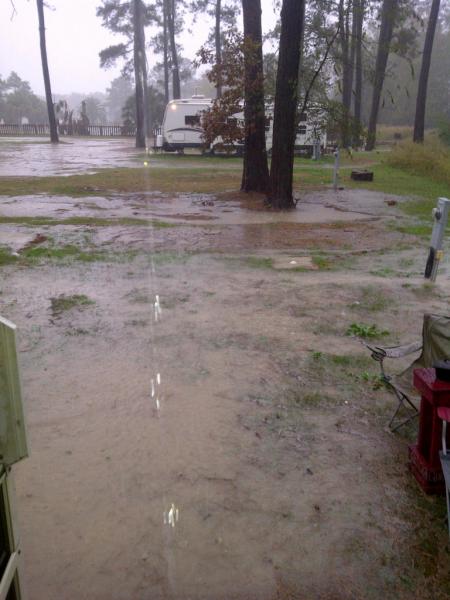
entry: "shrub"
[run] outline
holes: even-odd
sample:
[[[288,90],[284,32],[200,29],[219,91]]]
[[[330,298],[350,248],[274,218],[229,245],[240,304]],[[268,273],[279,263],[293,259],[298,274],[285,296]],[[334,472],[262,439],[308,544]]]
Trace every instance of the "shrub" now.
[[[387,158],[388,164],[395,167],[400,168],[414,174],[424,176],[441,182],[450,186],[450,150],[443,143],[436,140],[437,141],[428,141],[422,144],[410,142],[404,142],[396,146]]]
[[[363,338],[370,338],[374,339],[389,335],[389,330],[380,330],[376,324],[369,325],[362,323],[352,323],[348,328],[346,332],[346,336],[353,336]]]
[[[439,138],[445,145],[450,147],[450,119],[444,119],[439,123],[438,130],[438,134]]]

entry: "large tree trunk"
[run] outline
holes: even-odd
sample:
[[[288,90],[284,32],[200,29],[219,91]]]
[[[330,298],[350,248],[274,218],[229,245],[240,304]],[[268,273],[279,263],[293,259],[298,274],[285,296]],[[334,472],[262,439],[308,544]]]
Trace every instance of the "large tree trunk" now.
[[[371,109],[369,118],[368,133],[366,146],[366,150],[373,150],[375,146],[376,136],[376,130],[382,91],[393,32],[396,19],[399,0],[384,0],[382,5],[380,30],[375,69]]]
[[[271,169],[271,193],[270,200],[273,207],[279,209],[289,209],[295,207],[293,196],[293,175],[294,153],[298,96],[298,78],[300,55],[300,42],[304,25],[304,8],[305,0],[283,0],[281,15],[281,30],[274,113],[272,158]]]
[[[44,82],[47,107],[50,130],[50,138],[52,143],[58,143],[59,141],[54,105],[52,95],[49,72],[46,45],[45,26],[44,9],[43,0],[37,0],[37,5],[39,25],[41,58]]]
[[[222,93],[222,75],[221,71],[222,59],[221,29],[221,0],[216,0],[215,15],[215,43],[216,59],[216,63],[218,70],[218,76],[216,88],[216,97],[221,99]]]
[[[356,19],[355,59],[355,87],[354,110],[354,115],[355,129],[354,134],[355,146],[358,147],[361,145],[361,118],[362,96],[363,81],[362,58],[362,52],[363,28],[365,9],[365,0],[354,0],[354,19]]]
[[[168,9],[167,12],[167,19],[169,35],[171,59],[173,90],[173,99],[177,99],[181,98],[181,91],[178,58],[176,43],[176,0],[166,0]]]
[[[440,0],[433,0],[430,13],[425,40],[417,96],[413,141],[421,143],[424,141],[424,135],[426,104],[428,80],[432,54],[435,33],[440,7]]]
[[[133,19],[134,41],[134,61],[135,83],[136,113],[136,148],[146,148],[146,132],[144,78],[144,74],[143,63],[145,58],[142,54],[142,27],[143,13],[142,0],[133,0]]]
[[[353,78],[355,47],[353,35],[350,34],[350,19],[352,0],[348,0],[346,7],[344,0],[340,0],[338,9],[339,15],[339,24],[342,60],[342,101],[343,111],[341,127],[341,143],[344,148],[350,147],[351,141],[351,130],[350,126]],[[354,21],[352,21],[352,34],[354,27]]]
[[[244,28],[245,104],[244,112],[245,116],[245,137],[243,173],[241,189],[246,192],[256,192],[267,193],[269,189],[269,173],[267,159],[265,132],[265,119],[264,84],[261,17],[261,0],[242,0]]]
[[[143,14],[142,15],[140,26],[140,36],[139,40],[142,72],[144,105],[144,113],[145,133],[147,138],[151,137],[150,108],[149,104],[148,83],[147,54],[146,53],[145,28]],[[142,9],[144,8],[142,4]]]
[[[165,0],[163,2],[163,54],[164,76],[164,82],[165,104],[169,102],[170,97],[169,86],[169,60],[168,37],[168,29],[167,8],[167,4]]]

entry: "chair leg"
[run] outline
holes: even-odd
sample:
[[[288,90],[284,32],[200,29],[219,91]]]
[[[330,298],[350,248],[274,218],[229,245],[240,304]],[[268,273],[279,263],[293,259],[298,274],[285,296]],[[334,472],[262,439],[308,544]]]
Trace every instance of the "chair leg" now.
[[[419,415],[419,412],[417,408],[411,400],[404,393],[400,391],[391,384],[389,384],[391,389],[393,390],[398,400],[398,405],[389,423],[389,428],[392,432],[396,431],[407,424]],[[401,408],[408,408],[405,403],[407,403],[413,412],[410,416],[393,426],[395,420]]]

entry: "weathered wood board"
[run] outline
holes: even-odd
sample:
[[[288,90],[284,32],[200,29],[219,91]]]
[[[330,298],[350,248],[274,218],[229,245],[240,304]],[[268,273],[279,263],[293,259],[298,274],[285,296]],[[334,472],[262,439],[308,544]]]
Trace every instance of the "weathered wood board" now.
[[[0,317],[0,464],[8,466],[20,460],[28,455],[25,424],[24,419],[19,371],[16,348],[16,326],[6,319]]]

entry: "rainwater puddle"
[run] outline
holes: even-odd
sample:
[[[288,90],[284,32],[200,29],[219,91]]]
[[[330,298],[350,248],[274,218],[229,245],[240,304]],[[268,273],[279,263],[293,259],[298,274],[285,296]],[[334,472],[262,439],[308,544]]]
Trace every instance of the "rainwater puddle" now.
[[[51,144],[44,138],[0,138],[0,176],[65,176],[83,173],[91,173],[104,168],[137,166],[137,156],[138,152],[134,147],[134,140],[130,138],[123,138],[116,140],[81,139],[77,138],[70,139],[64,138],[56,145]]]

